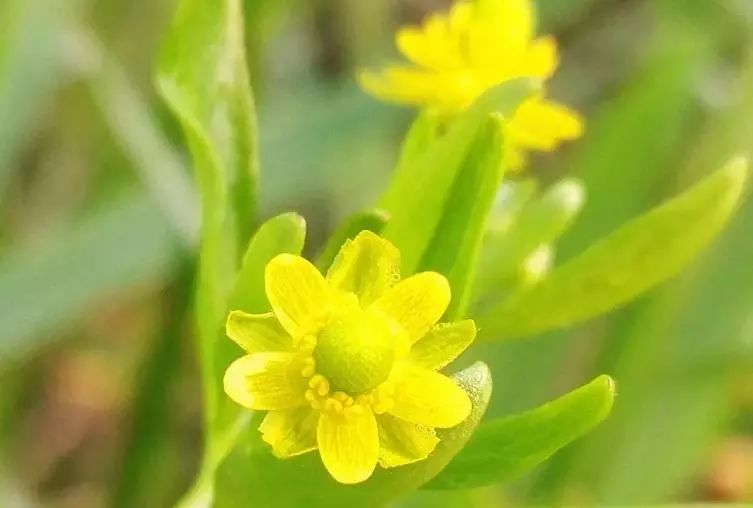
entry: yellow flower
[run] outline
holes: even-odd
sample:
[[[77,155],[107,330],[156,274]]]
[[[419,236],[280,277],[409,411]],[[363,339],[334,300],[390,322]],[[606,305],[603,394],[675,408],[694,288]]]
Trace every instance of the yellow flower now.
[[[442,114],[453,114],[465,110],[485,91],[508,80],[524,77],[546,80],[552,76],[558,65],[556,42],[550,37],[534,37],[534,20],[530,0],[478,0],[478,2],[458,1],[446,15],[433,14],[420,26],[402,28],[395,37],[398,48],[413,65],[394,65],[378,73],[364,72],[359,77],[362,87],[375,96],[387,101],[433,109]],[[508,167],[515,169],[523,164],[526,150],[552,151],[561,141],[574,139],[582,135],[583,123],[578,114],[561,105],[546,100],[542,94],[536,94],[521,105],[507,124],[506,130]]]
[[[234,401],[250,409],[269,411],[258,429],[277,457],[287,458],[318,449],[325,468],[340,483],[358,483],[370,478],[377,464],[389,468],[422,460],[430,454],[438,442],[434,429],[454,427],[468,416],[472,406],[466,393],[449,378],[436,372],[458,356],[475,338],[475,324],[470,320],[447,324],[437,324],[450,302],[450,288],[446,278],[435,272],[423,272],[399,281],[400,256],[393,244],[366,230],[344,245],[325,277],[304,258],[283,253],[270,261],[265,270],[265,290],[273,312],[254,316],[238,310],[229,313],[226,333],[249,354],[234,361],[225,373],[224,390]]]

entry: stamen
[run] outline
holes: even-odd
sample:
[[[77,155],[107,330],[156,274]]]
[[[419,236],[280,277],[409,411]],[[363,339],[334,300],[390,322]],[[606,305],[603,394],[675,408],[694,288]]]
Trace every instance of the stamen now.
[[[316,371],[315,359],[309,357],[304,360],[304,366],[301,372],[303,377],[310,377],[314,375]]]
[[[317,339],[315,335],[308,334],[300,337],[295,341],[294,346],[302,352],[311,354],[316,347]]]
[[[326,399],[324,407],[326,411],[334,412],[336,414],[341,414],[343,411],[343,406],[341,402],[331,397]]]

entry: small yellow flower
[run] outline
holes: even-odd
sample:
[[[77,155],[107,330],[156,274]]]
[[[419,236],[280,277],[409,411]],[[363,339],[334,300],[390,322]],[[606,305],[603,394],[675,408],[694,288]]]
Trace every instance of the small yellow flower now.
[[[508,80],[525,77],[545,80],[551,77],[558,65],[556,42],[549,36],[534,38],[534,20],[530,0],[479,0],[475,2],[461,0],[445,15],[433,14],[420,26],[405,27],[397,33],[396,42],[399,49],[413,65],[394,65],[378,73],[364,72],[359,76],[362,87],[375,96],[387,101],[432,109],[442,114],[453,114],[465,110],[485,91]],[[514,169],[524,165],[526,150],[552,151],[562,141],[575,139],[582,134],[583,122],[578,114],[561,105],[546,100],[542,94],[536,94],[521,105],[507,124],[506,130],[508,167]]]
[[[450,303],[450,288],[446,278],[435,272],[423,272],[399,281],[400,254],[391,243],[366,230],[351,241],[346,242],[325,277],[301,256],[282,254],[270,261],[265,270],[265,290],[273,312],[254,316],[238,310],[229,313],[227,335],[249,353],[230,364],[224,379],[225,392],[236,402],[250,409],[269,411],[258,429],[277,457],[287,458],[318,449],[325,468],[340,483],[358,483],[370,478],[378,462],[385,469],[426,459],[438,442],[434,429],[454,427],[468,416],[472,406],[466,393],[451,379],[437,372],[460,354],[475,339],[475,324],[470,320],[447,324],[436,324]]]

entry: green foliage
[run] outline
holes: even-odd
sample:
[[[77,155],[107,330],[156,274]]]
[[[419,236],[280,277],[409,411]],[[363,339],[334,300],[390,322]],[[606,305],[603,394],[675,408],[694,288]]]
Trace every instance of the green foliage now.
[[[536,409],[505,418],[482,424],[465,447],[439,475],[425,486],[430,489],[459,489],[472,488],[507,480],[543,462],[560,449],[591,430],[603,420],[610,412],[615,394],[614,382],[607,376],[601,376],[588,384]]]
[[[0,203],[3,202],[6,185],[21,145],[31,133],[35,122],[49,103],[55,88],[55,82],[62,70],[61,62],[56,58],[63,34],[62,23],[75,1],[53,0],[5,0],[0,7],[0,116],[3,120],[0,124]]]
[[[483,256],[480,260],[479,276],[475,288],[476,296],[481,297],[497,292],[515,281],[525,260],[541,247],[550,245],[567,230],[581,209],[585,196],[585,192],[581,183],[572,179],[565,179],[554,184],[542,195],[528,202],[534,192],[533,185],[518,185],[512,189],[506,208],[509,217],[503,218],[502,223],[491,224],[484,243]]]
[[[0,363],[10,362],[38,349],[45,343],[54,339],[50,332],[71,315],[81,315],[90,304],[107,298],[123,288],[151,279],[170,271],[179,252],[176,238],[172,237],[165,221],[159,219],[159,212],[151,202],[139,197],[128,196],[114,202],[59,236],[48,240],[42,248],[22,250],[0,260],[0,294],[3,304],[0,310]]]
[[[355,214],[348,218],[338,229],[333,232],[323,250],[317,260],[317,265],[321,271],[325,271],[330,267],[343,244],[349,239],[353,239],[360,232],[366,230],[379,234],[388,221],[388,215],[384,212],[380,210],[371,210]]]
[[[315,2],[300,10],[272,0],[186,0],[153,5],[145,0],[6,0],[0,4],[0,346],[0,498],[44,504],[84,479],[96,497],[121,507],[170,505],[194,472],[197,453],[195,361],[201,364],[209,451],[185,506],[221,505],[420,506],[466,506],[670,503],[690,497],[703,501],[713,458],[750,433],[750,317],[753,306],[753,203],[747,202],[714,244],[741,184],[729,169],[621,229],[621,225],[738,153],[750,156],[753,145],[753,53],[750,8],[744,0],[656,0],[652,2],[538,1],[541,32],[556,35],[564,58],[550,92],[588,115],[584,138],[555,156],[533,156],[527,173],[501,176],[502,129],[489,114],[508,116],[529,89],[498,89],[456,122],[426,110],[412,123],[387,186],[395,135],[407,112],[369,100],[352,84],[351,69],[379,58],[385,46],[384,21],[403,17],[423,2]],[[478,343],[461,360],[484,359],[495,378],[495,393],[484,418],[445,435],[436,459],[379,473],[365,484],[341,487],[327,477],[315,453],[287,461],[274,459],[255,428],[263,415],[242,410],[221,393],[219,380],[229,361],[243,353],[223,334],[227,310],[268,311],[263,288],[264,263],[279,252],[301,253],[306,231],[303,219],[294,213],[275,217],[256,230],[258,201],[266,212],[299,205],[314,225],[309,247],[324,270],[345,240],[366,229],[387,234],[404,250],[406,272],[437,269],[452,281],[453,305],[446,317],[476,318],[482,338],[508,339],[552,331],[534,340]],[[65,417],[101,409],[105,426],[117,421],[116,438],[99,447],[99,432],[67,447],[47,446],[46,415],[58,416],[56,402],[80,375],[92,387],[93,407],[65,404]],[[171,4],[180,5],[159,66],[158,87],[184,131],[201,194],[202,250],[197,254],[198,202],[175,131],[144,76]],[[263,195],[257,197],[258,143],[243,46],[247,47],[263,113]],[[99,389],[97,373],[81,368],[68,377],[67,363],[92,358],[92,366],[115,350],[118,359],[105,376],[117,380],[117,395]],[[613,399],[606,376],[537,409],[525,410],[605,371],[620,382],[613,412],[587,439],[578,439],[606,416]],[[199,353],[186,352],[187,319],[199,319]],[[321,226],[364,206],[332,233]],[[118,330],[111,335],[101,316],[115,311]],[[86,474],[104,456],[107,465],[94,481]],[[541,262],[534,281],[531,267],[552,253],[553,268]],[[194,280],[193,263],[201,256],[201,274]],[[698,262],[690,262],[705,245],[712,246]],[[241,4],[250,33],[243,34]],[[301,52],[301,43],[323,50]],[[539,464],[534,475],[515,478]],[[485,383],[491,374],[475,369]]]
[[[504,172],[503,157],[503,137],[504,119],[492,116],[481,129],[458,174],[433,237],[427,248],[418,270],[431,270],[446,274],[453,292],[452,303],[446,314],[448,320],[458,319],[465,315],[475,274],[475,268],[484,237],[489,214]]]
[[[275,256],[282,253],[300,254],[304,246],[306,231],[306,224],[304,219],[296,213],[285,213],[269,220],[261,225],[249,243],[229,298],[229,309],[234,310],[238,309],[253,313],[260,313],[267,312],[269,307],[264,290],[264,269],[267,263]]]
[[[518,80],[505,83],[488,91],[469,110],[453,121],[444,134],[435,138],[421,153],[403,157],[404,162],[391,184],[384,207],[392,218],[383,232],[384,237],[394,243],[401,251],[403,273],[409,274],[416,271],[432,240],[443,215],[455,182],[472,145],[477,138],[479,131],[488,120],[488,115],[496,111],[507,117],[531,91],[533,85],[527,80]],[[411,132],[423,141],[407,144],[421,146],[427,142],[423,127],[415,127]],[[409,148],[408,152],[417,152],[418,148]]]
[[[254,217],[258,149],[255,112],[246,65],[241,2],[237,0],[210,2],[202,0],[184,0],[180,4],[165,44],[159,65],[157,81],[161,94],[181,123],[192,154],[202,205],[201,247],[197,297],[198,338],[203,377],[210,451],[215,444],[215,434],[223,433],[224,420],[216,421],[222,391],[216,351],[217,340],[227,307],[227,298],[239,260],[239,248],[247,240]]]
[[[478,320],[487,338],[514,338],[571,325],[609,310],[627,301],[679,272],[713,239],[729,219],[741,195],[747,172],[747,163],[741,159],[735,159],[725,167],[676,198],[624,226],[555,270],[541,283],[521,289],[500,304],[486,311]]]
[[[244,439],[224,461],[217,472],[216,498],[215,507],[220,508],[254,506],[265,508],[303,506],[327,508],[355,506],[378,507],[416,489],[440,472],[463,447],[470,438],[485,412],[491,393],[491,375],[485,364],[478,363],[453,376],[457,383],[468,393],[473,405],[470,416],[455,428],[437,431],[441,441],[428,459],[409,465],[391,469],[378,469],[367,482],[355,485],[342,485],[333,480],[324,469],[317,454],[307,454],[286,460],[277,459],[271,453],[269,447],[262,443],[256,428],[250,428]]]
[[[507,480],[534,467],[602,421],[612,409],[614,385],[607,375],[537,409],[480,424],[491,395],[491,376],[485,364],[479,363],[455,376],[474,402],[471,416],[456,428],[439,431],[440,443],[428,459],[395,469],[378,469],[370,479],[358,485],[340,485],[329,476],[315,452],[284,460],[276,459],[256,428],[262,415],[251,415],[231,403],[220,391],[220,376],[231,360],[242,353],[222,335],[222,320],[229,309],[239,308],[256,313],[268,310],[264,289],[264,266],[276,253],[301,253],[305,236],[304,219],[294,214],[283,214],[264,224],[252,239],[242,260],[239,254],[250,233],[256,198],[257,148],[254,111],[243,54],[240,4],[236,1],[183,0],[165,47],[158,80],[161,92],[182,124],[192,153],[202,202],[202,242],[197,303],[200,351],[207,404],[208,452],[196,486],[183,502],[190,507],[213,501],[216,506],[381,506],[425,485],[430,489],[465,489]],[[376,209],[351,216],[327,241],[316,263],[323,269],[332,262],[341,244],[366,229],[379,232],[401,250],[403,275],[426,270],[438,271],[448,277],[454,293],[447,319],[464,318],[472,304],[483,337],[508,339],[573,325],[623,304],[679,272],[718,234],[734,210],[742,192],[747,166],[739,159],[676,198],[616,230],[581,253],[569,259],[538,282],[519,277],[536,254],[551,248],[572,224],[583,203],[584,189],[578,180],[561,180],[538,196],[536,182],[511,182],[499,208],[495,208],[503,174],[505,121],[536,87],[527,80],[514,80],[491,89],[468,110],[453,120],[422,112],[407,133],[391,184]],[[605,115],[607,127],[618,125],[618,130],[596,129],[601,135],[581,157],[582,174],[591,180],[604,158],[619,159],[625,152],[624,134],[646,141],[645,120],[657,107],[682,109],[681,113],[664,115],[669,128],[682,124],[689,94],[675,96],[697,64],[692,51],[684,49],[672,81],[650,80],[635,89],[641,108],[619,105]],[[638,196],[602,222],[589,220],[586,230],[576,228],[572,238],[587,239],[611,229],[615,219],[626,219],[649,193],[645,180],[622,175],[624,187]],[[671,131],[655,152],[644,154],[644,162],[659,168],[676,139],[677,128]],[[599,196],[595,210],[607,209],[609,196]]]
[[[602,237],[652,204],[652,193],[671,166],[676,153],[684,151],[684,140],[693,116],[699,70],[709,62],[708,39],[697,35],[679,37],[672,31],[653,35],[655,41],[645,50],[648,56],[628,83],[619,90],[619,94],[596,111],[570,165],[574,170],[573,174],[587,184],[589,198],[580,218],[560,244],[560,251],[565,259],[579,252],[583,247]],[[667,44],[658,42],[661,37],[669,38],[674,42]]]

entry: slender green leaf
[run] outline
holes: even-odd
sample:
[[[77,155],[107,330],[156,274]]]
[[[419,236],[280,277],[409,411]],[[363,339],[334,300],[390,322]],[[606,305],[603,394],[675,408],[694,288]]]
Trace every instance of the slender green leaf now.
[[[139,365],[128,426],[122,432],[125,445],[118,466],[109,504],[115,508],[139,507],[155,503],[166,504],[172,501],[173,493],[162,472],[166,459],[165,452],[178,446],[180,438],[173,430],[180,403],[173,395],[180,380],[181,354],[185,326],[191,311],[190,298],[194,275],[193,259],[186,255],[178,267],[176,281],[169,291],[176,296],[163,303],[159,313],[164,318],[158,327],[143,361]],[[177,458],[177,454],[169,454]]]
[[[358,213],[347,219],[331,236],[317,260],[317,265],[320,270],[324,271],[331,265],[340,249],[346,240],[355,238],[358,233],[365,230],[371,231],[378,234],[382,231],[388,220],[388,213],[378,209]]]
[[[108,126],[125,153],[133,163],[134,169],[174,228],[184,239],[187,246],[194,248],[198,239],[198,199],[185,165],[158,125],[156,116],[147,101],[133,84],[115,56],[106,50],[95,36],[83,27],[78,27],[75,34],[83,52],[97,56],[96,60],[100,65],[91,67],[86,77],[92,96]]]
[[[555,184],[542,195],[527,205],[507,224],[500,228],[490,230],[486,236],[479,272],[482,276],[477,280],[476,294],[481,296],[503,286],[504,282],[514,278],[527,258],[542,246],[551,244],[569,227],[583,205],[585,194],[582,184],[578,180],[566,179]]]
[[[696,113],[697,81],[700,70],[707,66],[713,53],[709,51],[709,38],[695,33],[690,38],[660,24],[661,30],[651,37],[655,40],[646,51],[648,57],[627,85],[621,88],[612,100],[605,102],[597,111],[577,149],[572,166],[575,170],[574,176],[582,179],[588,190],[589,199],[578,220],[560,242],[558,251],[564,260],[576,255],[588,245],[609,233],[642,210],[653,206],[657,187],[665,181],[674,161],[675,154],[683,150]]]
[[[404,186],[401,182],[409,182],[418,176],[423,169],[420,163],[421,157],[425,154],[437,137],[440,119],[437,115],[429,111],[422,111],[416,118],[411,125],[402,144],[399,158],[392,177],[392,183],[382,198],[381,206],[388,211],[400,207],[400,200],[403,196]]]
[[[0,349],[0,363],[12,361],[35,351],[57,338],[53,331],[80,316],[93,304],[129,287],[147,282],[159,281],[168,273],[177,255],[177,244],[158,208],[147,199],[137,196],[118,200],[47,243],[34,250],[20,249],[7,255],[0,262]]]
[[[447,276],[454,294],[446,316],[450,320],[462,317],[467,307],[476,266],[489,215],[504,172],[503,155],[503,139],[504,119],[494,116],[480,130],[463,163],[446,203],[439,222],[421,263],[419,269],[437,271]]]
[[[210,434],[209,447],[213,446],[214,434],[222,432],[215,424],[222,374],[216,370],[215,347],[226,309],[228,293],[240,259],[239,247],[245,244],[250,233],[256,200],[257,150],[256,118],[245,58],[242,5],[240,0],[182,0],[165,43],[159,65],[157,81],[161,94],[181,123],[191,151],[202,203],[201,250],[196,304],[197,310],[199,353],[202,369],[206,422]]]
[[[416,157],[409,168],[404,169],[392,183],[388,194],[390,207],[386,208],[391,217],[383,235],[401,250],[403,273],[408,274],[415,272],[434,235],[456,179],[470,148],[491,112],[498,112],[508,117],[532,91],[532,82],[522,79],[505,83],[490,90],[483,96],[466,112],[452,122],[444,135],[436,138],[420,157]]]
[[[675,500],[697,476],[708,460],[709,454],[729,432],[730,425],[740,410],[738,399],[730,394],[736,392],[741,374],[750,371],[750,317],[753,310],[753,253],[753,200],[748,200],[702,262],[679,281],[633,307],[608,338],[611,347],[602,352],[599,368],[608,368],[620,381],[619,403],[609,420],[585,443],[577,447],[564,463],[552,464],[548,483],[564,493],[573,482],[593,484],[594,499],[600,502],[652,503]],[[748,44],[745,67],[729,94],[729,103],[704,126],[689,145],[693,147],[680,178],[684,180],[719,165],[731,152],[750,151],[753,146],[753,124],[749,121],[753,110],[753,46]],[[681,2],[675,5],[674,17],[686,13]],[[706,17],[700,16],[697,23],[706,26]]]
[[[532,178],[527,178],[520,180],[506,180],[502,185],[497,196],[496,202],[489,221],[489,229],[496,231],[503,231],[510,227],[513,222],[522,211],[536,196],[539,190],[539,185],[538,181]]]
[[[717,235],[731,215],[741,195],[747,173],[747,165],[744,159],[738,158],[679,196],[629,223],[558,268],[539,284],[521,289],[500,304],[486,312],[478,319],[480,330],[484,330],[486,338],[513,338],[567,326],[600,314],[627,301],[679,272]]]
[[[63,69],[60,51],[64,35],[63,24],[70,12],[78,6],[78,2],[71,0],[3,0],[0,4],[0,119],[0,200],[15,162],[17,152],[32,130],[38,117],[44,112],[57,85],[57,80]]]
[[[306,231],[305,219],[296,213],[284,213],[273,218],[262,224],[251,240],[244,256],[241,268],[236,278],[229,302],[229,310],[241,309],[253,313],[269,312],[270,307],[267,301],[264,289],[264,271],[267,263],[275,256],[283,253],[300,254],[304,246]]]
[[[534,467],[574,440],[587,433],[607,417],[611,409],[615,393],[614,383],[609,376],[601,376],[590,383],[536,409],[481,425],[465,447],[440,474],[424,487],[431,489],[461,489],[477,487],[507,480]]]
[[[306,231],[306,224],[304,219],[296,213],[286,213],[275,217],[262,224],[251,240],[244,256],[242,265],[230,294],[228,306],[225,312],[238,309],[253,313],[269,312],[270,308],[265,292],[264,276],[267,263],[276,256],[283,253],[300,254],[304,246]],[[218,402],[217,424],[228,431],[215,446],[217,455],[215,459],[220,460],[233,444],[237,432],[241,432],[249,413],[222,393]],[[231,362],[243,354],[239,347],[227,337],[223,326],[217,337],[215,356],[215,370],[222,376]]]
[[[278,459],[272,456],[267,446],[260,440],[258,431],[250,429],[246,441],[237,447],[225,460],[218,470],[216,482],[216,508],[236,507],[283,508],[294,506],[306,506],[312,508],[377,507],[412,491],[439,473],[467,442],[485,412],[491,392],[491,377],[488,368],[482,363],[477,363],[455,375],[455,380],[468,392],[474,406],[467,420],[455,428],[439,431],[440,443],[428,459],[409,465],[387,470],[379,468],[367,482],[355,485],[342,485],[333,480],[324,469],[317,454],[311,453],[285,460]]]

